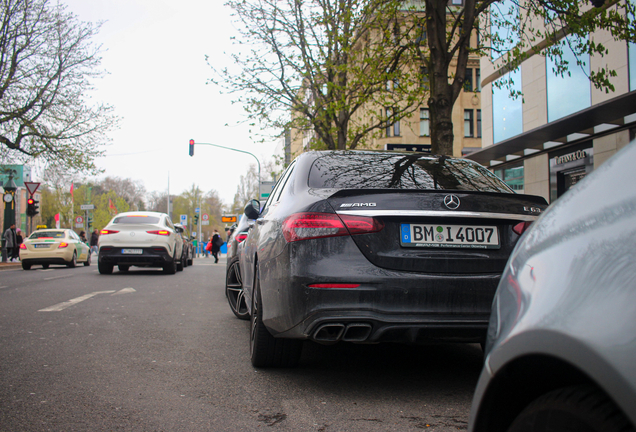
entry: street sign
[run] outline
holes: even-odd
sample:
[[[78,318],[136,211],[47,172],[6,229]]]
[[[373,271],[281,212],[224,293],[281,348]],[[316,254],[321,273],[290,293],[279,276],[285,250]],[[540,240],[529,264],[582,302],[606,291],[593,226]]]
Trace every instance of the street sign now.
[[[81,210],[94,210],[94,204],[85,204],[80,206]]]
[[[208,220],[203,220],[201,223],[201,225],[209,225],[210,223],[210,221]]]
[[[204,212],[201,216],[202,221],[209,221],[209,215],[205,213]]]
[[[237,216],[233,215],[225,215],[223,216],[222,217],[222,223],[236,223],[237,221]]]
[[[28,192],[32,197],[40,186],[40,183],[36,182],[24,182],[24,184]]]
[[[260,199],[261,203],[264,203],[268,199],[270,194],[275,186],[276,182],[272,181],[261,181],[260,184]]]
[[[79,216],[75,218],[76,223],[78,224],[82,224],[84,220],[82,216]]]
[[[181,216],[180,214],[180,221],[181,225],[187,226],[187,215],[182,214]]]
[[[195,213],[200,213],[200,208],[195,208]]]

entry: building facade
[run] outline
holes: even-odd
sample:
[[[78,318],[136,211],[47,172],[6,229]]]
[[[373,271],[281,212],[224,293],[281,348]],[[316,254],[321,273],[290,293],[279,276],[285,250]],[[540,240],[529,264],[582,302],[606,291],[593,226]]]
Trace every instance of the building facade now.
[[[497,59],[481,57],[482,85],[482,149],[467,156],[488,167],[518,192],[542,196],[551,203],[636,137],[636,46],[622,41],[615,41],[608,32],[600,31],[588,36],[608,48],[610,53],[601,58],[591,57],[578,58],[584,63],[579,67],[572,52],[565,48],[564,54],[570,65],[568,77],[555,76],[550,59],[538,54],[527,59],[515,70],[503,77],[513,77],[514,89],[522,92],[524,97],[510,98],[510,90],[493,86],[501,64]],[[593,87],[588,78],[589,73],[607,65],[616,70],[617,76],[610,79],[616,90],[607,92]]]

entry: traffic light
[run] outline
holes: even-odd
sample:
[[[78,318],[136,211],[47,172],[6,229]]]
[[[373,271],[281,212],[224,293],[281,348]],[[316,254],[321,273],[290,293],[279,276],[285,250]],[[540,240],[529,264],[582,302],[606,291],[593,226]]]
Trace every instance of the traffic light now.
[[[194,216],[194,224],[197,225],[198,225],[199,217],[198,213],[197,215],[196,213]]]
[[[192,138],[189,142],[189,155],[192,156],[194,155],[194,148],[195,142]]]
[[[37,215],[39,212],[39,204],[38,206],[39,201],[34,200],[33,198],[29,198],[27,201],[27,216],[33,217]]]
[[[93,219],[91,214],[89,214],[87,220],[87,225],[88,231],[92,231],[92,227]]]

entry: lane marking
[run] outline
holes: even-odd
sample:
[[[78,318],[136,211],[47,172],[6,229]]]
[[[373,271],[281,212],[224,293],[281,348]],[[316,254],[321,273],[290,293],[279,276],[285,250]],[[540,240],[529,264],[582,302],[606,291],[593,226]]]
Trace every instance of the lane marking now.
[[[126,288],[125,288],[118,291],[113,294],[110,295],[112,296],[121,294],[132,293],[137,291],[134,288],[130,287]]]
[[[42,280],[46,280],[46,281],[58,279],[65,278],[73,277],[75,275],[63,275],[65,276],[60,276],[45,278]]]
[[[9,288],[9,286],[0,286],[0,289]]]
[[[115,292],[115,290],[107,290],[105,291],[99,291],[95,292],[79,297],[69,300],[70,301],[60,303],[40,310],[37,312],[55,312],[63,310],[73,305],[81,302],[100,294],[111,294]]]

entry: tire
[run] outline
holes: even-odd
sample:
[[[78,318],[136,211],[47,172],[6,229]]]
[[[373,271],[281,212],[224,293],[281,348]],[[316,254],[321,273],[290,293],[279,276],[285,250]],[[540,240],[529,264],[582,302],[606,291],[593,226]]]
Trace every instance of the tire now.
[[[44,269],[48,269],[50,265],[48,264],[42,264],[42,268]]]
[[[21,263],[23,270],[30,270],[31,268],[31,264],[27,263],[23,261]]]
[[[92,254],[89,252],[87,259],[83,264],[85,265],[83,266],[90,266],[92,261]]]
[[[226,278],[226,296],[229,306],[236,317],[243,320],[248,320],[250,318],[245,299],[240,271],[239,261],[237,260],[231,263],[227,271]]]
[[[176,266],[176,270],[179,271],[183,271],[185,266],[183,254],[181,258],[177,263]]]
[[[256,272],[254,290],[252,298],[252,314],[250,322],[250,352],[251,362],[253,366],[258,368],[277,367],[296,367],[299,361],[302,349],[302,341],[293,339],[274,338],[262,322],[262,313],[263,315],[258,266]]]
[[[130,266],[128,265],[118,265],[118,270],[121,272],[126,272],[128,271]]]
[[[188,261],[188,265],[191,266],[193,265],[193,258],[191,257],[186,261]]]
[[[634,430],[621,412],[606,395],[594,387],[587,385],[562,388],[552,391],[536,399],[525,408],[513,422],[507,432],[633,432]]]
[[[68,264],[67,262],[67,267],[72,268],[76,267],[77,263],[77,257],[76,252],[74,252],[71,260]]]
[[[98,270],[100,274],[112,274],[114,266],[111,264],[106,264],[99,261],[98,262]]]
[[[163,273],[166,274],[170,274],[172,275],[176,273],[177,269],[177,264],[175,260],[172,260],[171,263],[168,264],[163,267]]]

